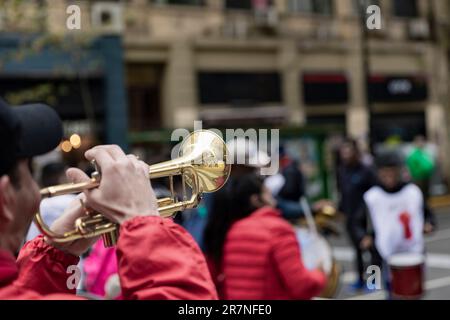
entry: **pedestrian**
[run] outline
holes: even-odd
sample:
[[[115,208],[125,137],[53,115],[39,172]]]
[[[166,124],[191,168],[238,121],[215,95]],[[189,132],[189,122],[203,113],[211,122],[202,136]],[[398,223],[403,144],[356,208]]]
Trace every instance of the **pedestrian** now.
[[[368,228],[362,228],[362,222],[353,224],[353,228],[361,250],[370,250],[373,246],[379,256],[377,265],[382,268],[387,288],[389,289],[389,277],[387,267],[387,261],[392,255],[400,253],[411,253],[424,254],[424,241],[423,237],[425,221],[429,219],[426,215],[424,196],[420,189],[414,183],[402,181],[401,174],[403,163],[399,155],[394,152],[388,152],[377,157],[376,161],[378,182],[363,195],[364,201],[356,214],[356,221],[368,220]]]
[[[304,216],[303,208],[300,204],[300,200],[305,194],[304,176],[300,168],[300,164],[297,160],[293,159],[286,153],[285,149],[282,145],[279,150],[280,160],[280,169],[278,173],[265,179],[265,186],[268,187],[277,200],[277,207],[285,218],[289,220],[295,221]]]
[[[234,180],[226,207],[222,216],[214,215],[208,224],[205,234],[205,251],[213,278],[221,299],[240,300],[281,299],[310,299],[320,293],[326,284],[326,277],[322,270],[318,269],[310,271],[303,265],[299,245],[293,228],[281,215],[275,208],[276,203],[270,191],[265,187],[261,178],[252,173]]]
[[[241,177],[250,173],[254,173],[259,169],[269,164],[271,159],[267,153],[259,148],[256,142],[245,137],[236,137],[227,142],[227,149],[229,153],[228,161],[231,165],[231,172],[227,182],[221,189],[213,193],[206,193],[203,198],[202,202],[196,210],[187,214],[187,216],[191,215],[190,219],[186,219],[183,224],[199,241],[200,248],[205,249],[205,242],[204,237],[207,232],[206,228],[210,220],[219,221],[215,218],[225,215],[229,200],[229,194],[232,190],[233,181],[237,180]]]
[[[358,237],[354,232],[354,228],[355,224],[364,229],[366,226],[366,222],[363,218],[356,220],[355,215],[357,211],[363,202],[363,194],[375,184],[376,178],[373,168],[363,163],[357,143],[354,139],[347,138],[342,143],[339,150],[340,162],[340,166],[338,169],[337,181],[340,194],[339,210],[345,214],[346,220],[346,230],[355,253],[355,266],[357,273],[357,280],[351,286],[351,290],[360,290],[365,288],[365,267],[363,256],[363,251],[360,246]]]

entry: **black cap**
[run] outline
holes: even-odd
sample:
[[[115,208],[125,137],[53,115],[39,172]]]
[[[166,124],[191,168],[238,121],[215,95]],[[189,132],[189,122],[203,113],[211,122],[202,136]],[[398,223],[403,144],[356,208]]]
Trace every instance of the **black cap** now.
[[[31,104],[20,106],[10,107],[0,98],[0,176],[8,172],[20,158],[29,158],[46,153],[57,147],[61,140],[63,135],[62,123],[56,112],[49,106],[42,104]]]

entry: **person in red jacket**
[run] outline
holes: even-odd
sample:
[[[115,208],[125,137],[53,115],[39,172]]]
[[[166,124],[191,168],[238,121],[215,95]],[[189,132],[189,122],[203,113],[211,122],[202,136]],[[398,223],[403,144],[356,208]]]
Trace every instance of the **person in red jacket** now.
[[[205,251],[211,272],[221,299],[240,300],[310,299],[320,293],[326,284],[326,277],[321,270],[308,271],[302,262],[299,246],[292,226],[282,218],[281,213],[275,209],[275,201],[270,192],[263,184],[262,180],[254,174],[248,174],[234,181],[228,196],[228,207],[225,215],[212,215],[205,231]]]
[[[103,172],[99,188],[84,192],[51,227],[54,232],[62,233],[73,228],[74,221],[85,213],[79,199],[84,200],[85,206],[102,213],[110,220],[120,225],[120,235],[117,246],[119,275],[124,299],[216,299],[217,295],[202,253],[191,237],[185,231],[170,220],[161,218],[158,213],[156,199],[148,179],[148,166],[133,156],[127,155],[117,146],[98,146],[85,153],[87,160],[96,160]],[[30,173],[30,159],[34,156],[48,152],[57,146],[62,136],[62,124],[54,110],[45,105],[30,105],[11,108],[0,99],[0,299],[76,299],[72,268],[77,265],[79,258],[97,239],[82,239],[60,245],[41,235],[20,248],[33,217],[39,207],[40,197],[38,188]],[[90,179],[81,170],[73,168],[66,173],[72,182],[81,182]]]

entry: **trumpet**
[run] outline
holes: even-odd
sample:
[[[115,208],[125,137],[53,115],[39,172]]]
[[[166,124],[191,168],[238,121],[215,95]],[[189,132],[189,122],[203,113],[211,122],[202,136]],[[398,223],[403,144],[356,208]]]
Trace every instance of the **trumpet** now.
[[[209,130],[200,130],[192,133],[184,139],[180,146],[178,158],[149,166],[149,179],[168,177],[171,196],[157,200],[160,216],[169,217],[180,211],[197,207],[202,198],[202,194],[215,192],[224,186],[231,172],[231,165],[227,162],[229,155],[226,145],[220,136]],[[39,211],[35,214],[35,222],[42,233],[56,243],[70,242],[79,239],[101,236],[106,247],[114,246],[118,240],[119,232],[119,225],[105,218],[101,213],[86,209],[86,215],[77,219],[74,224],[74,229],[63,234],[58,234],[52,231],[45,223]],[[89,182],[72,183],[54,186],[40,190],[42,199],[56,196],[81,192],[99,187],[101,182],[101,171],[97,167]],[[174,176],[181,176],[182,200],[178,199],[174,189]],[[188,193],[187,186],[192,190]]]

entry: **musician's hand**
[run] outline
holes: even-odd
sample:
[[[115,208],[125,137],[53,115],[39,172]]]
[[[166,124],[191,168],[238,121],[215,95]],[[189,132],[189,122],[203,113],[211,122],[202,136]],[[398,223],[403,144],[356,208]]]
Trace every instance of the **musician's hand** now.
[[[73,200],[62,216],[61,216],[51,225],[51,230],[58,234],[62,234],[74,229],[74,224],[76,219],[85,215],[85,211],[81,204],[80,200],[85,200],[86,198],[84,194],[80,194]],[[79,256],[86,252],[98,239],[98,237],[76,240],[64,243],[58,243],[51,240],[50,238],[46,237],[45,239],[47,243],[63,251],[76,256]],[[72,168],[67,171],[67,176],[70,181],[74,183],[89,181],[90,178],[82,171],[78,169]]]
[[[367,250],[372,247],[373,243],[373,240],[371,236],[366,235],[366,236],[363,237],[360,243],[360,248],[363,250]]]
[[[133,155],[125,155],[123,151],[116,145],[108,145],[104,146],[97,146],[87,151],[85,155],[88,160],[95,160],[101,169],[101,181],[99,187],[85,192],[86,198],[86,205],[90,208],[105,215],[110,220],[120,224],[137,216],[159,216],[156,197],[150,183],[149,176],[149,168],[144,162],[140,161]]]
[[[425,222],[424,227],[424,234],[429,234],[433,232],[434,231],[434,227],[431,223],[427,222]]]

